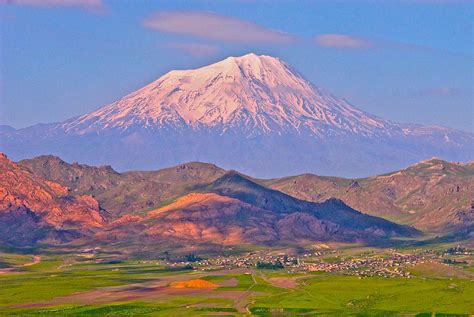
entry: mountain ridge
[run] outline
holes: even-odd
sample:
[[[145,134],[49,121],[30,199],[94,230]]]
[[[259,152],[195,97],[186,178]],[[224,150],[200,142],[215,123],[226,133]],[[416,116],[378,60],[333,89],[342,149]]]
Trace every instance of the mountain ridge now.
[[[447,162],[438,158],[433,158],[428,160],[421,161],[404,169],[380,175],[357,179],[319,176],[311,174],[305,174],[271,180],[264,180],[263,184],[304,200],[313,201],[323,201],[329,197],[336,197],[343,200],[352,207],[365,213],[375,215],[398,222],[408,224],[425,231],[441,231],[446,230],[454,232],[474,226],[474,197],[472,185],[474,181],[474,160],[466,163],[456,162]]]
[[[113,244],[118,241],[123,245],[166,243],[180,245],[231,244],[280,245],[306,243],[310,241],[329,241],[354,242],[374,244],[400,237],[412,237],[421,234],[418,230],[382,219],[357,212],[340,201],[334,199],[318,203],[303,201],[273,189],[269,189],[234,171],[224,172],[211,165],[195,163],[170,168],[164,171],[157,171],[120,174],[109,167],[82,166],[77,163],[68,164],[56,157],[44,156],[33,160],[14,163],[5,157],[0,160],[0,194],[8,198],[0,206],[0,227],[8,226],[13,237],[22,237],[36,231],[29,244],[48,243],[47,237],[57,235],[56,231],[70,232],[71,240],[81,239],[79,243]],[[157,196],[160,204],[143,210],[133,208],[134,202],[141,199],[144,190],[149,192],[149,197]],[[107,208],[109,199],[126,200],[120,191],[121,185],[134,199],[128,201],[115,210],[99,208],[99,204]],[[165,201],[156,189],[169,190],[167,184],[175,184],[173,193]],[[64,182],[77,188],[68,188],[42,176],[59,181],[65,176]],[[92,192],[86,183],[99,187],[99,191]],[[17,209],[25,207],[26,215],[16,213]],[[149,176],[150,180],[144,183],[142,176]],[[28,223],[26,228],[17,224]],[[8,177],[12,173],[19,177]],[[136,191],[129,192],[136,185]],[[29,211],[34,213],[28,219]],[[90,195],[85,197],[83,190]]]
[[[474,199],[472,185],[474,181],[474,162],[466,163],[447,162],[436,158],[425,160],[399,171],[358,179],[351,179],[305,174],[275,179],[258,179],[233,171],[227,171],[212,164],[202,163],[188,163],[156,171],[149,171],[117,173],[103,168],[67,163],[57,158],[44,156],[18,162],[22,167],[42,177],[69,187],[74,195],[92,194],[106,210],[119,216],[129,215],[129,210],[145,210],[166,204],[192,192],[223,194],[255,205],[263,209],[270,209],[282,213],[289,210],[301,211],[305,204],[296,200],[319,203],[326,202],[326,211],[331,203],[337,205],[340,199],[350,207],[367,214],[385,218],[399,223],[412,225],[419,229],[437,232],[457,232],[474,224]],[[278,191],[275,199],[272,190]]]

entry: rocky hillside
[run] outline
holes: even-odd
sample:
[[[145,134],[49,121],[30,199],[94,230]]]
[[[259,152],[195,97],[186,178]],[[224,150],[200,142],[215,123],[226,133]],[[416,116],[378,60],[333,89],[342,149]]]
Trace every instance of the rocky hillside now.
[[[383,175],[360,179],[350,179],[331,177],[323,177],[309,174],[263,181],[268,186],[298,198],[316,202],[323,201],[331,197],[339,198],[352,207],[365,213],[385,218],[400,223],[409,224],[425,231],[454,231],[474,225],[474,162],[466,163],[453,163],[434,158],[414,165],[399,171]]]
[[[154,207],[171,199],[187,193],[192,190],[195,186],[207,184],[223,175],[226,171],[214,165],[202,163],[188,163],[177,166],[156,171],[138,171],[118,173],[109,166],[97,167],[75,163],[71,164],[67,163],[55,156],[42,156],[31,159],[20,161],[19,165],[35,174],[52,181],[60,183],[70,188],[72,193],[79,195],[89,194],[99,201],[101,206],[105,209],[114,217],[141,210]]]
[[[91,229],[100,227],[106,222],[97,201],[89,195],[80,195],[72,196],[66,187],[55,182],[43,178],[30,172],[7,158],[4,154],[0,154],[0,232],[1,230],[0,240],[8,244],[30,244],[45,239],[49,239],[62,241],[78,236]]]
[[[138,241],[144,245],[159,242],[173,243],[179,245],[259,245],[299,245],[319,241],[358,242],[363,243],[378,243],[394,237],[410,237],[420,234],[416,230],[387,221],[383,219],[362,214],[349,207],[340,201],[330,200],[320,203],[313,203],[300,200],[274,190],[268,189],[234,172],[230,172],[196,192],[185,195],[166,205],[143,212],[123,216],[108,225],[107,229],[94,236],[95,240],[112,242],[127,241],[134,244]]]
[[[109,214],[105,222],[101,217],[96,223],[83,223],[91,227],[102,227],[86,237],[86,241],[97,243],[118,243],[124,247],[128,245],[161,243],[187,245],[224,244],[264,244],[279,245],[307,243],[313,241],[336,241],[370,243],[378,243],[396,237],[410,237],[420,234],[417,230],[379,218],[363,214],[349,207],[340,200],[332,199],[317,203],[301,200],[262,185],[250,178],[235,171],[227,172],[213,165],[200,163],[191,163],[153,172],[135,172],[119,173],[108,167],[94,167],[75,163],[69,164],[55,157],[47,156],[10,164],[29,177],[45,182],[44,178],[49,178],[48,184],[54,184],[62,191],[53,193],[73,204],[83,202],[87,198],[96,201],[85,193],[94,195]],[[55,215],[55,225],[63,226],[69,215],[76,215],[68,205],[61,206],[62,214],[52,214],[56,210],[55,199],[42,198],[39,202],[44,204],[37,208],[45,211],[45,223],[53,223],[49,215]],[[25,197],[23,204],[31,207],[37,200],[36,195]],[[93,220],[95,214],[88,215],[89,210],[85,208],[81,213]],[[5,183],[5,190],[10,191],[15,184]],[[69,189],[54,182],[62,181]],[[28,185],[24,177],[18,181]]]
[[[311,202],[322,202],[332,198],[340,199],[351,207],[364,213],[391,220],[398,223],[412,225],[424,231],[437,232],[456,231],[473,225],[474,179],[474,163],[453,163],[436,159],[421,162],[403,170],[383,175],[360,179],[350,179],[319,176],[308,174],[269,180],[253,179],[237,172],[228,172],[212,164],[198,163],[189,163],[156,171],[119,173],[108,167],[95,167],[78,164],[69,164],[56,157],[44,156],[18,162],[21,166],[38,175],[71,188],[71,192],[77,195],[92,194],[114,218],[141,210],[149,209],[167,203],[183,195],[197,191],[205,191],[238,199],[265,209],[280,211],[287,209],[298,210],[296,205],[301,206],[300,202],[294,203],[294,197]],[[283,192],[290,196],[281,196]],[[266,195],[260,196],[263,191]]]

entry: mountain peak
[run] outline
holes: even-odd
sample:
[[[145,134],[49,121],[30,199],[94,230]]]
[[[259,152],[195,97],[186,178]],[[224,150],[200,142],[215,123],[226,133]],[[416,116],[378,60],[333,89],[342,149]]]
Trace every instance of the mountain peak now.
[[[372,135],[385,126],[387,122],[356,109],[342,99],[338,99],[314,86],[286,63],[278,58],[251,53],[238,57],[229,57],[216,63],[196,69],[171,71],[155,81],[115,102],[86,115],[65,122],[62,126],[68,132],[83,134],[112,129],[122,131],[138,129],[159,129],[164,128],[176,130],[190,129],[194,130],[211,129],[219,133],[230,131],[243,131],[248,135],[254,135],[274,133],[307,133],[311,135],[323,135],[329,132],[341,134],[351,133]]]
[[[271,56],[263,55],[258,55],[252,52],[251,52],[244,55],[238,56],[231,56],[227,58],[229,58],[239,60],[247,59],[257,60],[261,58],[267,56],[265,57],[269,57]],[[275,57],[270,57],[273,58]]]
[[[300,77],[290,66],[278,58],[266,55],[257,55],[254,53],[249,53],[245,55],[236,57],[231,56],[210,66],[210,67],[214,66],[221,67],[236,71],[235,75],[237,79],[242,75],[243,80],[248,79],[258,80],[270,86],[273,84],[278,82],[277,80],[269,81],[269,79],[279,75],[281,80],[289,75],[293,76]]]
[[[220,62],[232,62],[236,63],[240,65],[261,66],[265,63],[284,63],[278,58],[267,55],[258,55],[254,53],[250,53],[240,56],[231,56],[227,58]]]

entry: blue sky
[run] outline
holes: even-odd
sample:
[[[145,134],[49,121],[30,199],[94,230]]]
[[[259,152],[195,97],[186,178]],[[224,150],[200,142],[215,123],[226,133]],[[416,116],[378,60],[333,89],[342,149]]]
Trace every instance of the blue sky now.
[[[59,121],[88,112],[115,100],[157,78],[169,70],[200,67],[232,55],[236,56],[251,52],[276,56],[285,60],[312,82],[333,92],[336,96],[343,97],[361,109],[394,121],[442,125],[474,132],[473,23],[474,5],[472,1],[440,0],[368,1],[143,1],[59,0],[0,0],[1,70],[0,123],[20,128],[36,123]]]

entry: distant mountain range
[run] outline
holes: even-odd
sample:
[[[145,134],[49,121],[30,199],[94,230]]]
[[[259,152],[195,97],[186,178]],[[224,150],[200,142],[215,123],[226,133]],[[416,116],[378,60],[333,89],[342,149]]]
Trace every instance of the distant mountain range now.
[[[43,154],[56,154],[69,161],[79,161],[91,164],[111,164],[116,170],[155,169],[190,161],[212,162],[226,168],[233,168],[258,177],[274,177],[308,172],[352,177],[370,175],[398,169],[433,156],[438,156],[448,160],[465,161],[474,159],[474,134],[443,127],[395,123],[367,113],[315,86],[306,80],[286,63],[274,57],[249,54],[241,57],[230,57],[217,63],[194,70],[177,70],[169,72],[157,80],[117,101],[88,114],[59,123],[43,124],[16,130],[7,126],[0,126],[0,149],[16,160]]]

